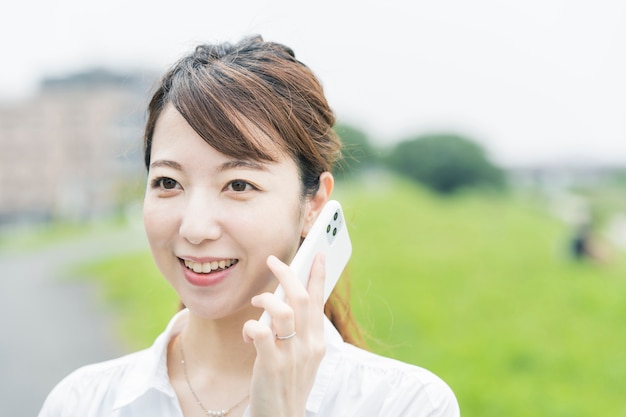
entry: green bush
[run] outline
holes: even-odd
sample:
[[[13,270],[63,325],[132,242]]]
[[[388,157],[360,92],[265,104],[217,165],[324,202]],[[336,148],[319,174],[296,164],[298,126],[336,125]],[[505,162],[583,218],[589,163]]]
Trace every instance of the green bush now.
[[[411,179],[415,180],[440,193],[449,194],[461,188],[472,187],[487,187],[501,190],[505,184],[505,177],[502,170],[490,162],[482,148],[477,144],[470,140],[461,136],[450,134],[435,134],[418,137],[398,143],[391,151],[386,161],[390,168]]]
[[[370,140],[365,132],[353,126],[343,123],[338,123],[334,129],[336,133],[341,139],[343,147],[343,158],[338,167],[334,170],[334,174],[339,180],[356,177],[364,170],[380,164],[380,157],[378,151],[371,145]]]

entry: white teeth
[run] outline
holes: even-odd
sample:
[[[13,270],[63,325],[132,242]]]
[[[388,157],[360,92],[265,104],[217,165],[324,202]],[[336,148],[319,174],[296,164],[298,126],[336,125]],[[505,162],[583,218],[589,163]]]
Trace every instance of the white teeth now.
[[[212,271],[220,269],[224,269],[236,263],[238,261],[235,259],[224,259],[226,260],[215,261],[204,263],[199,263],[187,260],[184,260],[184,263],[187,268],[197,273],[209,273]]]

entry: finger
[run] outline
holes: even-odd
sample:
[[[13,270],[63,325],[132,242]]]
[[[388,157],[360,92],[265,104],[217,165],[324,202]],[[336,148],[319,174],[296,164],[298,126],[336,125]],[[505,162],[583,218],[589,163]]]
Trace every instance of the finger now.
[[[315,306],[324,306],[324,291],[326,275],[325,262],[325,254],[321,252],[315,256],[312,266],[307,290],[311,300]]]
[[[248,320],[244,325],[242,329],[242,334],[243,338],[246,343],[253,343],[257,346],[261,346],[273,344],[274,340],[274,336],[271,329],[255,320]]]
[[[286,296],[289,301],[302,297],[308,297],[308,294],[305,288],[292,270],[284,263],[271,254],[267,259],[267,265],[280,283]]]
[[[266,369],[262,372],[275,372],[280,368],[279,363],[285,363],[283,359],[295,360],[296,349],[291,340],[277,341],[270,328],[256,320],[249,320],[244,325],[242,330],[244,342],[253,344],[257,353],[257,359],[255,363],[255,368],[259,366]],[[290,352],[288,356],[284,358],[283,354]]]
[[[287,302],[292,308],[294,312],[295,328],[295,332],[303,332],[307,326],[309,318],[309,308],[310,298],[308,292],[304,286],[289,267],[274,256],[269,256],[267,260],[267,265],[279,281],[284,291]]]
[[[295,330],[294,312],[292,308],[273,294],[269,293],[263,293],[252,298],[251,302],[253,306],[263,308],[271,316],[272,320],[271,326],[276,336],[284,336],[292,334]]]
[[[307,288],[310,299],[310,327],[319,331],[324,328],[324,290],[326,275],[325,260],[325,253],[319,253],[314,259],[311,270],[309,281]]]

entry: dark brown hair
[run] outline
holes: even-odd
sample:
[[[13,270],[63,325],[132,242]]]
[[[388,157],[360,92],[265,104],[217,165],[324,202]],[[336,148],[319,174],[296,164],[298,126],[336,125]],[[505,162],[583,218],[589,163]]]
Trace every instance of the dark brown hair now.
[[[217,151],[234,158],[275,162],[277,151],[289,155],[299,167],[303,197],[312,196],[318,189],[321,172],[331,171],[341,156],[341,142],[332,129],[335,119],[318,80],[308,67],[296,59],[293,51],[284,45],[265,41],[259,36],[242,39],[239,43],[205,44],[197,46],[194,51],[177,62],[163,77],[149,104],[149,112],[144,139],[144,164],[149,168],[153,133],[158,119],[166,105],[172,104],[198,134]],[[350,312],[348,291],[334,291],[326,305],[325,312],[347,342],[363,345],[359,330]]]

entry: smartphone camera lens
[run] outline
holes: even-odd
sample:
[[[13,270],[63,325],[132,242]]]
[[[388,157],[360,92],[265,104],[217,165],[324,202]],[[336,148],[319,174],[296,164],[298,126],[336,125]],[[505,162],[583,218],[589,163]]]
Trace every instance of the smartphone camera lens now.
[[[331,229],[331,225],[329,223],[327,226],[326,233],[329,233]]]
[[[337,232],[337,228],[334,228],[333,231],[333,236],[335,236]]]
[[[332,219],[337,220],[338,216],[338,212],[335,212],[334,217],[334,218]]]

